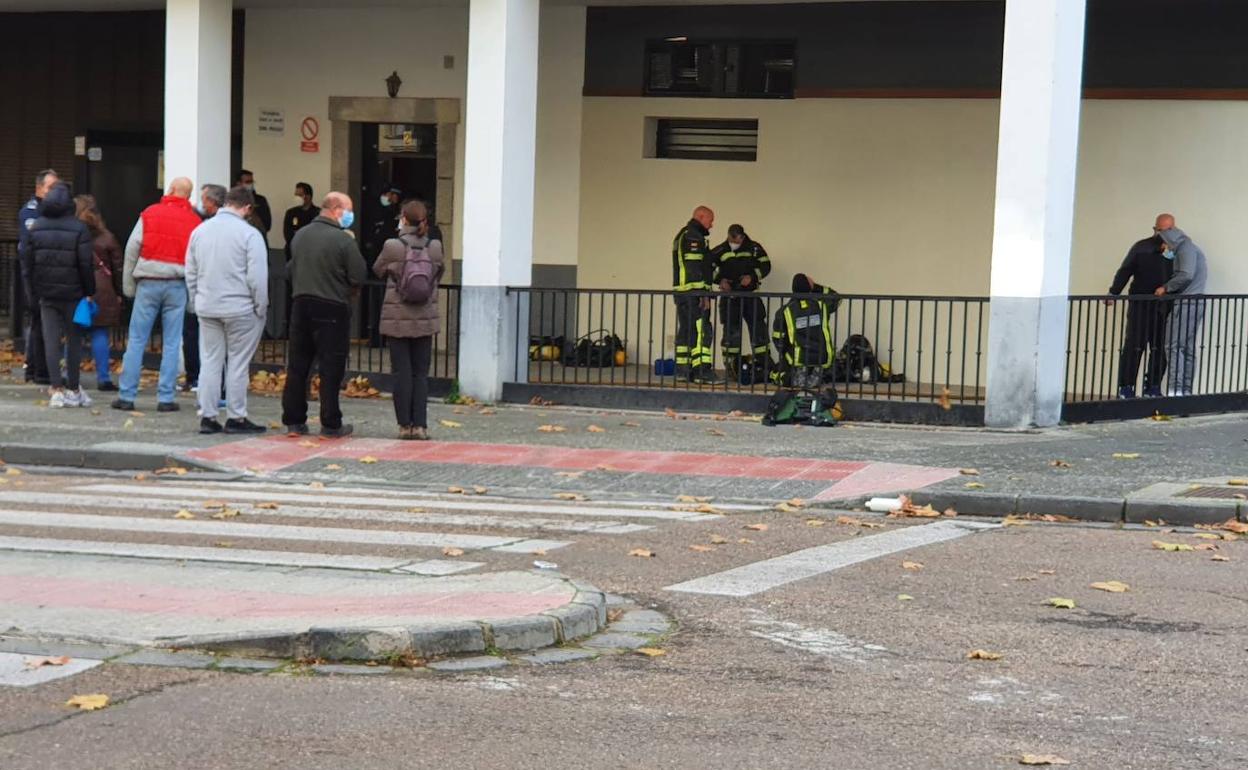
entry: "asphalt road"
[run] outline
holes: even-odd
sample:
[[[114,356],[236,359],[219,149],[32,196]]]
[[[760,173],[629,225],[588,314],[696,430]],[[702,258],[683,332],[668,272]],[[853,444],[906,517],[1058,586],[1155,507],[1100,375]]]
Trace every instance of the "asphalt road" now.
[[[1248,728],[1241,716],[1248,679],[1242,664],[1248,627],[1248,541],[1211,541],[1190,533],[1041,524],[1001,528],[887,555],[745,596],[697,595],[666,590],[670,585],[813,547],[853,542],[928,523],[887,521],[880,530],[827,521],[812,527],[808,513],[766,510],[701,522],[664,521],[625,536],[581,532],[561,536],[572,544],[548,555],[562,571],[666,612],[680,623],[659,657],[628,654],[548,667],[518,666],[478,674],[440,675],[417,669],[370,677],[236,674],[109,664],[33,688],[0,688],[0,767],[202,768],[581,767],[608,768],[981,768],[1018,766],[1022,754],[1052,754],[1091,768],[1228,768],[1248,766]],[[52,495],[102,479],[25,475],[20,490]],[[5,526],[0,535],[115,539],[90,531]],[[99,712],[77,713],[62,705],[71,695],[108,692],[114,704]],[[36,509],[167,517],[168,511],[51,505]],[[490,553],[485,570],[525,566],[532,556]],[[1152,548],[1156,539],[1219,548],[1175,553]],[[204,545],[194,538],[135,535],[125,540]],[[1126,594],[1095,590],[1089,584],[1112,579],[1130,584]],[[387,553],[327,542],[313,546],[322,552]],[[291,548],[278,541],[238,541],[238,547]],[[377,528],[378,522],[345,520],[320,526]],[[974,648],[1000,654],[1000,660],[968,660]],[[1074,599],[1075,609],[1051,608],[1049,598]],[[272,511],[274,523],[308,524]],[[463,527],[419,525],[430,531],[466,531]],[[628,555],[638,547],[654,552],[653,559]]]

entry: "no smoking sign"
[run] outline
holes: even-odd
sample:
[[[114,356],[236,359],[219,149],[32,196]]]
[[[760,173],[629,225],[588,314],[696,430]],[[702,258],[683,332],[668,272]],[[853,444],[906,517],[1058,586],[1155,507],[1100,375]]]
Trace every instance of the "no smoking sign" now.
[[[314,153],[319,151],[319,123],[314,117],[308,116],[303,119],[300,126],[300,133],[301,137],[300,148],[302,152]]]

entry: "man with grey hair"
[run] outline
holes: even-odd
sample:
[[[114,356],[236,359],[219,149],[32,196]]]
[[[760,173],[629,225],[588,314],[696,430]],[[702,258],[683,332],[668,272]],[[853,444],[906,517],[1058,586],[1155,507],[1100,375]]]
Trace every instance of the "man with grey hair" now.
[[[239,185],[229,191],[219,212],[192,233],[186,252],[186,282],[192,305],[199,316],[201,362],[199,397],[201,433],[210,434],[223,432],[237,434],[264,433],[266,428],[249,421],[247,411],[247,391],[249,383],[249,366],[260,339],[268,307],[268,250],[260,232],[246,221],[256,200],[250,190]],[[217,419],[223,372],[225,380],[227,419],[223,427]]]
[[[16,319],[23,316],[22,304],[26,304],[32,321],[25,329],[25,382],[49,385],[49,373],[46,363],[42,333],[40,303],[34,300],[27,275],[19,259],[14,265],[14,278],[18,288],[16,293],[17,306],[14,310]],[[53,169],[45,169],[38,172],[35,177],[34,196],[20,209],[18,217],[18,254],[24,253],[29,231],[40,215],[40,206],[45,195],[59,180],[59,174]]]
[[[182,386],[182,392],[196,391],[201,367],[199,349],[199,321],[193,307],[189,302],[184,317],[182,344],[183,356],[185,367],[185,379]],[[200,191],[200,204],[196,210],[205,221],[212,218],[224,206],[227,191],[224,186],[216,184],[204,184]]]
[[[1174,308],[1169,318],[1167,330],[1167,352],[1170,365],[1167,396],[1192,396],[1197,367],[1196,348],[1205,315],[1204,299],[1199,296],[1206,293],[1208,268],[1205,254],[1177,225],[1172,214],[1162,214],[1157,217],[1154,229],[1165,245],[1164,257],[1175,260],[1173,276],[1154,292],[1157,297],[1177,295]]]

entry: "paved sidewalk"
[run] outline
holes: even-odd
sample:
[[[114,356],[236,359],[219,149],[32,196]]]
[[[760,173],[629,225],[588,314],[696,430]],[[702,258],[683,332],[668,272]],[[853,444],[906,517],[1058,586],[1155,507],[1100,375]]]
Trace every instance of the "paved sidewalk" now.
[[[0,611],[7,635],[165,648],[192,648],[249,655],[374,660],[409,654],[421,657],[470,652],[538,649],[593,634],[606,624],[605,597],[595,589],[557,574],[517,571],[435,577],[404,574],[402,570],[288,569],[260,566],[168,562],[103,556],[8,552],[0,562]]]

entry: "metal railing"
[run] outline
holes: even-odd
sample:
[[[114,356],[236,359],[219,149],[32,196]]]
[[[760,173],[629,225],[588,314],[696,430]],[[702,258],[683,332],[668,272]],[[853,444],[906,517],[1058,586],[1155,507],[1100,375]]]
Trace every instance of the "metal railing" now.
[[[1248,391],[1248,295],[1115,296],[1070,296],[1066,376],[1066,403],[1118,399],[1121,388],[1130,388],[1134,395],[1216,395]]]
[[[832,380],[841,397],[936,402],[983,403],[989,302],[983,297],[844,295],[829,322],[839,361],[832,368]],[[517,360],[514,376],[516,382],[649,388],[710,389],[675,376],[676,293],[666,290],[508,288],[510,294],[517,295],[515,328],[529,336],[529,360]],[[819,300],[823,295],[736,292],[696,294],[711,299],[714,365],[727,382],[713,389],[731,392],[765,394],[776,388],[770,378],[753,376],[748,359],[755,347],[766,346],[769,359],[777,357],[771,337],[775,316],[784,304],[798,296]],[[747,360],[736,373],[726,366],[723,339],[727,320],[740,313],[740,351]],[[621,358],[577,354],[577,348],[615,336],[624,350]],[[845,355],[847,342],[857,334],[870,342],[872,356]],[[760,339],[752,339],[749,316],[757,314],[762,318]]]

